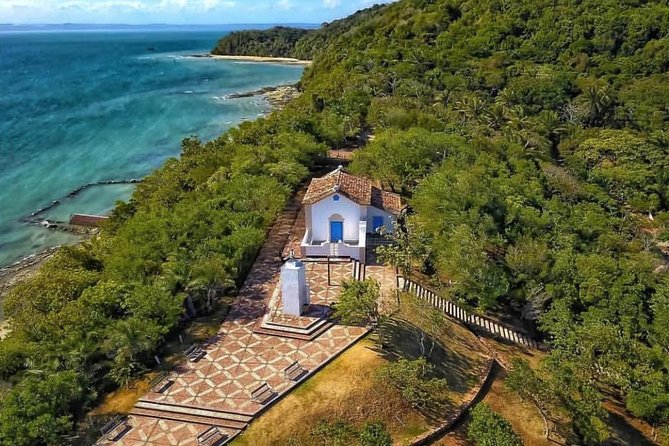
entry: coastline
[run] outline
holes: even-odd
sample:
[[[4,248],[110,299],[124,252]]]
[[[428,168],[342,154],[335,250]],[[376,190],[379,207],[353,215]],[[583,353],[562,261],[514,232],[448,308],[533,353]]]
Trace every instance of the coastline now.
[[[297,87],[297,84],[289,84],[272,87],[266,87],[253,91],[231,94],[226,97],[229,99],[233,99],[253,97],[263,97],[268,103],[270,108],[270,112],[281,108],[294,99],[298,97],[301,93]]]
[[[0,267],[0,339],[4,338],[9,332],[9,323],[4,317],[2,307],[5,298],[12,288],[34,276],[39,270],[41,266],[51,258],[61,246],[55,246],[34,254],[29,255],[11,264]],[[273,87],[264,87],[258,90],[230,95],[230,99],[261,96],[269,103],[269,112],[279,109],[301,94],[295,83]],[[59,199],[45,208],[33,212],[30,217],[23,218],[25,223],[40,224],[38,217],[42,212],[61,203]],[[44,229],[75,231],[76,228],[67,225],[54,222]],[[140,183],[142,179],[102,181],[100,184],[135,183]],[[64,198],[70,198],[85,189],[99,183],[83,185],[70,193]],[[98,231],[92,230],[79,230],[84,241]],[[286,62],[273,60],[277,64]]]
[[[305,60],[281,57],[257,56],[226,55],[205,54],[195,54],[188,57],[199,58],[205,58],[218,60],[239,61],[261,63],[274,63],[288,65],[310,66],[312,64],[312,60]]]
[[[8,323],[1,308],[4,303],[4,299],[11,289],[23,281],[28,279],[34,276],[42,265],[53,256],[60,246],[56,246],[35,254],[30,255],[10,265],[0,268],[0,339],[4,338],[9,332]]]

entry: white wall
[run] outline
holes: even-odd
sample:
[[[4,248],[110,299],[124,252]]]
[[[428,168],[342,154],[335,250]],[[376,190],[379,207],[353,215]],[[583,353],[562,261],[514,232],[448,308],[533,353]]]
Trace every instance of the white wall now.
[[[377,208],[370,206],[367,209],[367,233],[373,233],[373,216],[380,216],[384,218],[385,233],[393,233],[395,226],[395,217],[391,214],[387,212]]]
[[[365,260],[365,246],[350,246],[340,242],[338,249],[338,255],[341,257],[349,257],[364,262]],[[323,245],[302,245],[303,255],[307,257],[328,257],[331,253],[330,244],[327,243]]]
[[[310,218],[306,221],[311,223],[312,240],[329,240],[330,224],[330,219],[335,213],[342,217],[344,224],[344,241],[358,241],[359,222],[362,217],[364,219],[366,215],[365,207],[359,205],[351,200],[340,194],[338,202],[333,200],[334,194],[310,206]]]

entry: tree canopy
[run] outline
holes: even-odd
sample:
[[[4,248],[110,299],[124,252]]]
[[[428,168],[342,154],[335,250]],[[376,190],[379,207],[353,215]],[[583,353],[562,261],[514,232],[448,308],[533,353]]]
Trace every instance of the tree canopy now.
[[[513,430],[509,422],[500,415],[493,411],[488,405],[481,403],[476,406],[472,411],[472,417],[467,430],[467,437],[477,446],[521,446],[522,443],[519,437]]]
[[[265,230],[321,152],[375,135],[368,145],[357,152],[351,168],[401,192],[412,207],[402,245],[412,247],[413,259],[389,253],[385,255],[430,275],[447,297],[481,311],[501,307],[535,323],[552,348],[544,367],[558,400],[567,410],[582,444],[596,444],[606,436],[601,417],[601,387],[618,395],[634,414],[661,428],[668,425],[669,363],[668,323],[669,269],[669,139],[667,135],[669,76],[669,6],[660,1],[568,0],[400,0],[304,34],[284,55],[315,59],[301,80],[302,96],[268,118],[245,124],[210,143],[186,139],[181,157],[168,162],[141,184],[130,202],[118,207],[103,234],[88,245],[64,250],[35,279],[19,287],[7,301],[7,314],[12,318],[13,333],[0,344],[0,374],[12,386],[2,398],[8,402],[19,396],[33,369],[75,373],[88,394],[137,374],[184,314],[183,300],[188,296],[205,309],[208,294],[241,282],[264,238]],[[0,422],[26,426],[33,415],[10,416],[2,403]],[[59,421],[64,410],[53,393],[52,412]],[[85,401],[78,392],[71,393],[74,402]]]

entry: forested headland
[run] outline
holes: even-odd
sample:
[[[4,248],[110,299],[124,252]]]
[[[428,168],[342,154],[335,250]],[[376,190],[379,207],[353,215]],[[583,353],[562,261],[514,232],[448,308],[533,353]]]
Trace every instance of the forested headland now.
[[[237,31],[231,33],[219,41],[212,53],[218,55],[280,57],[293,57],[296,43],[304,37],[316,31],[306,29],[283,27],[279,26],[266,30],[259,31],[251,30]]]
[[[514,386],[526,396],[568,414],[581,444],[596,445],[608,437],[601,401],[607,396],[622,400],[630,412],[669,436],[669,283],[667,255],[669,248],[669,6],[658,1],[570,0],[405,0],[375,8],[285,43],[247,51],[288,51],[283,56],[315,59],[301,81],[302,96],[272,116],[244,124],[212,142],[184,141],[182,155],[148,177],[128,203],[118,207],[104,232],[89,243],[62,250],[37,277],[14,290],[5,307],[14,331],[0,343],[0,445],[57,444],[72,428],[73,420],[110,388],[126,383],[151,364],[153,352],[177,329],[189,301],[206,311],[211,295],[239,285],[263,241],[266,229],[319,155],[371,131],[376,138],[355,155],[351,170],[378,180],[407,199],[413,210],[406,223],[410,233],[393,257],[398,266],[428,275],[443,295],[481,311],[504,309],[534,323],[552,350],[538,372],[518,364]],[[243,38],[233,55],[247,52]]]
[[[384,7],[377,5],[357,12],[348,17],[328,23],[323,23],[319,29],[304,29],[279,26],[266,30],[246,30],[233,32],[219,40],[216,46],[211,53],[215,55],[282,57],[293,58],[303,60],[311,60],[320,52],[340,37],[373,16],[378,11]]]

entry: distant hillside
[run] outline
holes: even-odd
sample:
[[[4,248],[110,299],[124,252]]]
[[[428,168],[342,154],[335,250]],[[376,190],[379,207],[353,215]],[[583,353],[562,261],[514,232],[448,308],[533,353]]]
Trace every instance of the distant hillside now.
[[[279,27],[275,27],[267,30],[251,30],[234,32],[221,39],[212,52],[213,54],[226,55],[261,56],[280,57],[292,57],[296,43],[308,34],[315,31],[299,28]]]
[[[346,18],[323,24],[321,28],[314,30],[279,26],[266,30],[251,30],[234,32],[220,39],[212,53],[218,55],[232,55],[278,57],[289,57],[307,60],[313,59],[314,55],[322,51],[341,36],[387,7],[383,5],[376,5],[369,8],[361,10]]]

